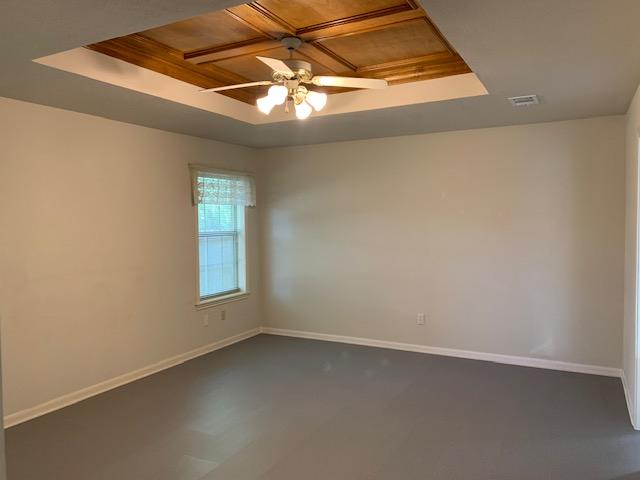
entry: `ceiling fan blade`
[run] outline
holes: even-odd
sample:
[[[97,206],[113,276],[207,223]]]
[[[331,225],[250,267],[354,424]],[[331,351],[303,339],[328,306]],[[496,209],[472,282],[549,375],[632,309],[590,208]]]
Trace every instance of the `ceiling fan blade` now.
[[[290,69],[284,61],[277,59],[266,57],[256,56],[256,58],[270,67],[273,71],[282,73],[287,74],[293,76],[294,72]]]
[[[224,86],[200,90],[201,93],[211,92],[215,92],[234,89],[245,88],[254,86],[269,85],[273,82],[265,80],[266,81],[259,81],[233,85]]]
[[[387,81],[383,79],[375,79],[351,77],[327,76],[314,76],[311,81],[314,85],[321,86],[330,86],[350,88],[378,89],[387,87],[388,85]]]

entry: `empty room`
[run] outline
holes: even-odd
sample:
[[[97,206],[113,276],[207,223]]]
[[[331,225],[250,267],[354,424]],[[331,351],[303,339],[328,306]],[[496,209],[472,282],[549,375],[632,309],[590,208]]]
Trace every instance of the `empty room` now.
[[[640,0],[300,0],[109,0],[6,0],[0,18],[0,276],[1,383],[0,480],[640,480],[640,343],[638,339],[640,96]]]

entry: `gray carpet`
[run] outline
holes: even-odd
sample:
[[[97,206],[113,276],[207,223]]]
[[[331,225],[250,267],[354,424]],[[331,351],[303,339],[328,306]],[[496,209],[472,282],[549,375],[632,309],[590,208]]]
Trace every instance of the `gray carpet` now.
[[[640,435],[631,428],[619,379],[503,365],[484,362],[317,341],[262,335],[7,430],[9,480],[358,480],[451,480],[640,479]]]

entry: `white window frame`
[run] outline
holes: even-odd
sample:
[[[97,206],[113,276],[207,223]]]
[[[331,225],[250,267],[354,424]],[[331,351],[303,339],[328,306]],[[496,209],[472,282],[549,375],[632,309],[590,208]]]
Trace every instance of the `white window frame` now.
[[[238,262],[238,279],[239,291],[232,292],[204,298],[200,297],[200,243],[198,205],[194,200],[193,205],[195,228],[195,252],[196,278],[195,307],[199,310],[208,308],[222,304],[246,299],[250,295],[249,284],[249,275],[248,240],[249,232],[247,218],[247,207],[236,205],[236,210],[238,226],[243,228],[238,228],[238,250],[237,254]],[[203,171],[244,174],[244,172],[234,172],[207,167],[197,166],[192,166],[193,170],[192,174],[195,179],[199,171]]]

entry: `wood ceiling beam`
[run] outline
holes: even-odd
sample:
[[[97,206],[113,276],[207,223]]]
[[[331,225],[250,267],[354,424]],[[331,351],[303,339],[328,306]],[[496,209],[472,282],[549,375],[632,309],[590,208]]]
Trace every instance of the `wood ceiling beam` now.
[[[384,29],[395,24],[422,19],[429,22],[424,11],[411,1],[403,5],[307,27],[297,30],[279,17],[257,3],[246,4],[224,10],[227,14],[261,34],[263,38],[251,39],[247,41],[207,48],[192,52],[185,53],[184,58],[192,63],[205,64],[244,55],[255,55],[278,46],[274,41],[286,35],[297,35],[307,43],[299,49],[301,53],[334,72],[355,72],[357,67],[327,48],[317,43],[323,40]],[[309,44],[316,48],[309,48]]]
[[[309,59],[313,64],[314,62],[323,66],[335,75],[346,73],[346,74],[350,75],[355,72],[355,68],[345,60],[332,54],[334,52],[328,53],[314,45],[304,43],[299,47],[298,52]]]
[[[332,50],[326,47],[322,43],[321,42],[307,44],[311,46],[327,58],[331,58],[337,64],[342,65],[342,71],[346,71],[352,73],[357,71],[357,66],[351,63],[347,60],[341,56],[337,54]]]
[[[256,3],[251,3],[225,9],[225,12],[236,20],[268,38],[278,40],[285,35],[296,36],[296,29],[278,16]]]
[[[363,76],[377,78],[383,78],[388,80],[390,84],[396,84],[428,79],[439,78],[447,76],[468,73],[472,71],[459,55],[449,56],[446,57],[442,54],[434,54],[428,56],[396,62],[391,62],[360,68],[358,74]]]
[[[448,52],[437,52],[431,54],[394,61],[371,65],[363,66],[358,68],[357,72],[361,74],[389,70],[406,67],[422,66],[426,67],[446,64],[461,58],[457,55],[452,55]]]
[[[327,22],[324,26],[311,29],[301,29],[296,34],[306,42],[316,42],[344,36],[357,34],[384,29],[392,25],[420,19],[426,19],[426,15],[423,9],[413,9],[411,10],[404,10],[397,12],[380,16],[366,17],[362,18],[352,17],[334,22]]]
[[[186,53],[183,55],[186,61],[196,64],[205,64],[211,62],[215,62],[240,56],[255,55],[268,50],[281,47],[280,41],[268,39],[251,39],[253,40],[220,46]]]
[[[190,53],[188,57],[185,53],[185,60],[191,63],[202,66],[237,57],[260,55],[264,53],[281,47],[281,43],[271,40],[264,40],[228,49],[226,47],[218,49],[213,49]],[[307,60],[322,66],[334,74],[348,70],[355,71],[354,69],[348,69],[345,64],[337,60],[311,45],[307,44],[303,44],[296,52]]]
[[[423,71],[421,69],[409,71],[396,70],[384,76],[390,85],[394,85],[411,82],[434,79],[469,73],[472,72],[464,62],[457,62],[437,67],[432,67]]]
[[[362,74],[366,72],[323,45],[322,41],[334,38],[380,30],[395,25],[422,19],[431,25],[430,21],[423,10],[412,2],[386,9],[324,23],[297,30],[282,19],[256,2],[226,9],[228,15],[248,26],[261,35],[262,37],[229,44],[216,46],[185,53],[183,58],[193,64],[205,65],[231,58],[250,55],[257,55],[268,50],[277,48],[280,44],[275,40],[285,35],[298,35],[306,42],[299,49],[299,53],[335,73]],[[434,26],[434,30],[442,40],[447,49],[448,44]],[[417,58],[413,64],[422,60]],[[382,68],[387,69],[386,63]]]

